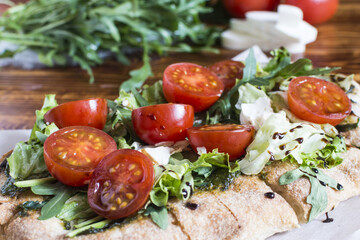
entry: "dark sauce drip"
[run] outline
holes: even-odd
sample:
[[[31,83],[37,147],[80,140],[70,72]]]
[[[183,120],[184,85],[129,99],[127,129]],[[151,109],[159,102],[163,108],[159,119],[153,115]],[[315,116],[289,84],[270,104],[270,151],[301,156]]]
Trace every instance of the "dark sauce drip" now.
[[[188,201],[185,205],[185,207],[191,210],[196,210],[199,206],[200,205],[195,203],[189,202]]]
[[[296,129],[301,128],[303,127],[299,125],[300,126],[297,126],[289,130],[290,132],[294,132]]]
[[[288,149],[285,153],[286,156],[290,154],[291,151],[289,150]]]
[[[152,120],[156,120],[156,116],[153,114],[148,114],[147,116]]]
[[[325,223],[330,223],[334,221],[334,219],[333,218],[329,218],[328,213],[328,212],[325,213],[326,217],[326,219],[322,222]]]
[[[280,150],[284,150],[286,146],[286,144],[283,144],[279,146],[279,148]]]
[[[188,191],[184,189],[183,188],[182,193],[183,197],[186,199],[188,196]]]
[[[279,139],[283,139],[286,134],[286,132],[282,133],[276,132],[274,133],[272,138],[274,139],[278,138]]]
[[[319,179],[319,183],[324,186],[326,186],[325,182],[324,182],[320,180]]]
[[[268,192],[264,194],[265,197],[271,199],[275,198],[275,193],[273,192]]]
[[[316,173],[317,174],[319,172],[318,169],[314,168],[312,168],[312,171]]]
[[[303,138],[298,138],[296,139],[295,139],[299,144],[303,143]]]
[[[344,189],[343,188],[343,186],[342,185],[338,183],[337,185],[337,189],[340,190]]]
[[[190,187],[190,195],[194,194],[193,193],[193,187],[190,182],[186,182],[185,184]]]
[[[321,141],[325,143],[329,143],[329,142],[326,138],[322,138]]]
[[[275,159],[275,158],[272,152],[270,151],[267,152],[271,155],[270,156],[269,161],[274,161]]]

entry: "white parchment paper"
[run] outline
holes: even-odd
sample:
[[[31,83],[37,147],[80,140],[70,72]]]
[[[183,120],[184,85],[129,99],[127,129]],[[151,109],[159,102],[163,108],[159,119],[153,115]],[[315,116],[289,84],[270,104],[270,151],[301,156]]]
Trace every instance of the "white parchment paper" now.
[[[323,223],[322,221],[326,219],[325,215],[319,216],[319,218],[294,230],[283,233],[277,234],[267,239],[270,240],[360,240],[360,197],[358,196],[350,199],[339,204],[333,211],[329,212],[329,217],[334,219],[334,221],[330,223]],[[0,130],[0,155],[3,155],[13,148],[18,141],[25,141],[30,137],[31,130]]]

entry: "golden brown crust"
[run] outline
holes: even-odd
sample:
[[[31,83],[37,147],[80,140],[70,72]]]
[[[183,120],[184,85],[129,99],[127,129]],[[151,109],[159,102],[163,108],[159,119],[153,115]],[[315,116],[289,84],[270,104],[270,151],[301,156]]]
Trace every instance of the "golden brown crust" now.
[[[234,216],[231,213],[211,192],[201,192],[194,194],[188,202],[189,203],[198,205],[198,207],[194,210],[187,207],[185,202],[178,201],[174,201],[169,204],[169,208],[174,214],[185,233],[193,239],[209,239],[207,240],[215,239],[230,239],[234,236],[238,235],[241,227]]]
[[[274,194],[274,198],[265,197],[272,193],[271,188],[266,185],[264,181],[257,176],[243,176],[238,178],[237,178],[228,191],[222,192],[216,195],[219,201],[221,201],[233,214],[235,216],[241,227],[236,239],[264,239],[276,233],[285,231],[299,227],[297,218],[295,212],[285,200],[280,195]]]

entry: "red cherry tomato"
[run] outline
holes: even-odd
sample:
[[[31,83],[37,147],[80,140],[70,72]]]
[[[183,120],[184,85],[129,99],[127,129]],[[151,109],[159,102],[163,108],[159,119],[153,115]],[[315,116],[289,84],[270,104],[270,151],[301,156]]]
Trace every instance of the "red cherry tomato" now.
[[[333,83],[320,79],[312,77],[297,77],[290,82],[288,90],[288,101],[290,109],[296,116],[304,120],[316,123],[329,123],[333,125],[336,125],[343,121],[351,112],[351,103],[345,92],[340,87]]]
[[[227,91],[231,89],[235,84],[236,83],[236,79],[242,79],[243,75],[244,64],[240,62],[231,60],[225,60],[216,63],[210,66],[209,69],[216,74],[223,83],[225,88],[224,91]]]
[[[196,153],[198,147],[205,147],[208,153],[209,152],[217,148],[219,152],[228,153],[231,161],[239,158],[240,156],[244,154],[246,148],[252,141],[255,132],[254,128],[250,125],[243,125],[227,124],[225,125],[207,125],[198,127],[194,127],[187,129],[187,133],[190,144]]]
[[[338,8],[339,0],[285,0],[285,4],[293,5],[298,7],[302,9],[304,16],[304,20],[310,23],[311,24],[317,24],[325,22],[331,18],[336,12],[337,8]]]
[[[44,159],[50,174],[62,183],[72,186],[82,186],[88,183],[95,168],[104,156],[116,150],[117,146],[114,139],[104,132],[95,128],[83,126],[74,126],[60,129],[52,134],[45,140],[44,147]]]
[[[135,150],[127,149],[121,149],[107,155],[96,168],[90,182],[88,189],[88,201],[91,208],[100,215],[110,219],[117,219],[129,216],[139,210],[146,202],[154,182],[154,169],[151,160],[144,154]]]
[[[44,118],[45,122],[55,123],[57,127],[61,128],[69,126],[85,126],[94,127],[99,129],[103,129],[105,125],[107,116],[107,103],[106,99],[94,98],[96,99],[91,99],[75,101],[65,103],[55,107],[50,110],[45,114]]]
[[[281,0],[222,0],[223,4],[225,8],[231,16],[241,18],[245,17],[245,13],[249,11],[270,11],[275,10],[275,9],[278,5],[280,1]]]
[[[203,111],[209,108],[213,103],[219,99],[224,89],[223,83],[221,81],[213,72],[199,65],[188,63],[178,63],[170,65],[165,69],[163,77],[163,88],[164,94],[168,102],[188,104],[193,106],[196,112]]]
[[[160,105],[155,105],[138,108],[132,111],[132,120],[134,128],[136,133],[140,138],[142,140],[149,144],[155,144],[160,142],[169,141],[177,141],[184,140],[186,136],[186,129],[193,126],[194,116],[194,110],[191,105],[181,104],[158,104]]]

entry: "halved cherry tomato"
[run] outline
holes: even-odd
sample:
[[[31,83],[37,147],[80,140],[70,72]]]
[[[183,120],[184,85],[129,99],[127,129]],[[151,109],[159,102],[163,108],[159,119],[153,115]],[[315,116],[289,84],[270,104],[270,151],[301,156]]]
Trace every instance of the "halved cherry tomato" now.
[[[302,9],[304,16],[304,20],[310,23],[311,24],[317,24],[325,22],[331,18],[335,14],[339,4],[339,0],[285,0],[285,4],[293,5],[298,7]]]
[[[237,159],[244,154],[246,148],[252,141],[255,131],[253,126],[249,125],[244,125],[227,124],[223,125],[207,125],[198,127],[194,127],[187,129],[187,133],[190,144],[196,153],[198,147],[205,147],[208,153],[213,150],[217,148],[219,152],[228,153],[231,161]]]
[[[44,147],[44,159],[50,174],[62,183],[72,186],[82,186],[89,183],[92,174],[95,168],[104,156],[116,150],[117,146],[115,140],[110,136],[104,132],[95,128],[83,126],[73,126],[60,129],[52,134],[45,140]]]
[[[68,102],[55,107],[47,112],[44,117],[45,122],[55,123],[57,127],[61,128],[69,126],[85,126],[94,127],[99,129],[103,129],[105,125],[107,116],[107,103],[106,99],[97,98],[91,99],[75,101]]]
[[[154,182],[154,169],[151,160],[144,154],[135,150],[127,149],[121,149],[107,155],[100,163],[95,170],[88,188],[88,201],[91,208],[98,214],[110,219],[116,219],[126,217],[134,213],[142,207],[146,202]]]
[[[316,123],[329,123],[333,125],[336,125],[343,121],[351,112],[351,103],[345,92],[340,87],[333,83],[320,79],[312,77],[297,77],[290,81],[288,92],[288,103],[291,111],[298,117],[304,120]]]
[[[210,66],[209,69],[216,74],[223,83],[225,88],[224,91],[227,91],[231,89],[235,84],[236,83],[236,79],[242,79],[243,75],[244,64],[240,62],[231,60],[225,60],[216,63]]]
[[[165,141],[177,141],[184,140],[186,136],[186,129],[193,126],[194,116],[194,110],[191,105],[181,104],[173,104],[161,104],[143,107],[132,110],[132,120],[134,128],[136,133],[140,138],[142,140],[149,144],[154,144]]]
[[[168,102],[188,104],[193,106],[196,112],[203,111],[209,108],[213,103],[219,99],[224,89],[223,83],[221,81],[213,72],[199,65],[188,63],[178,63],[170,65],[165,69],[163,77],[163,89],[165,97]]]

